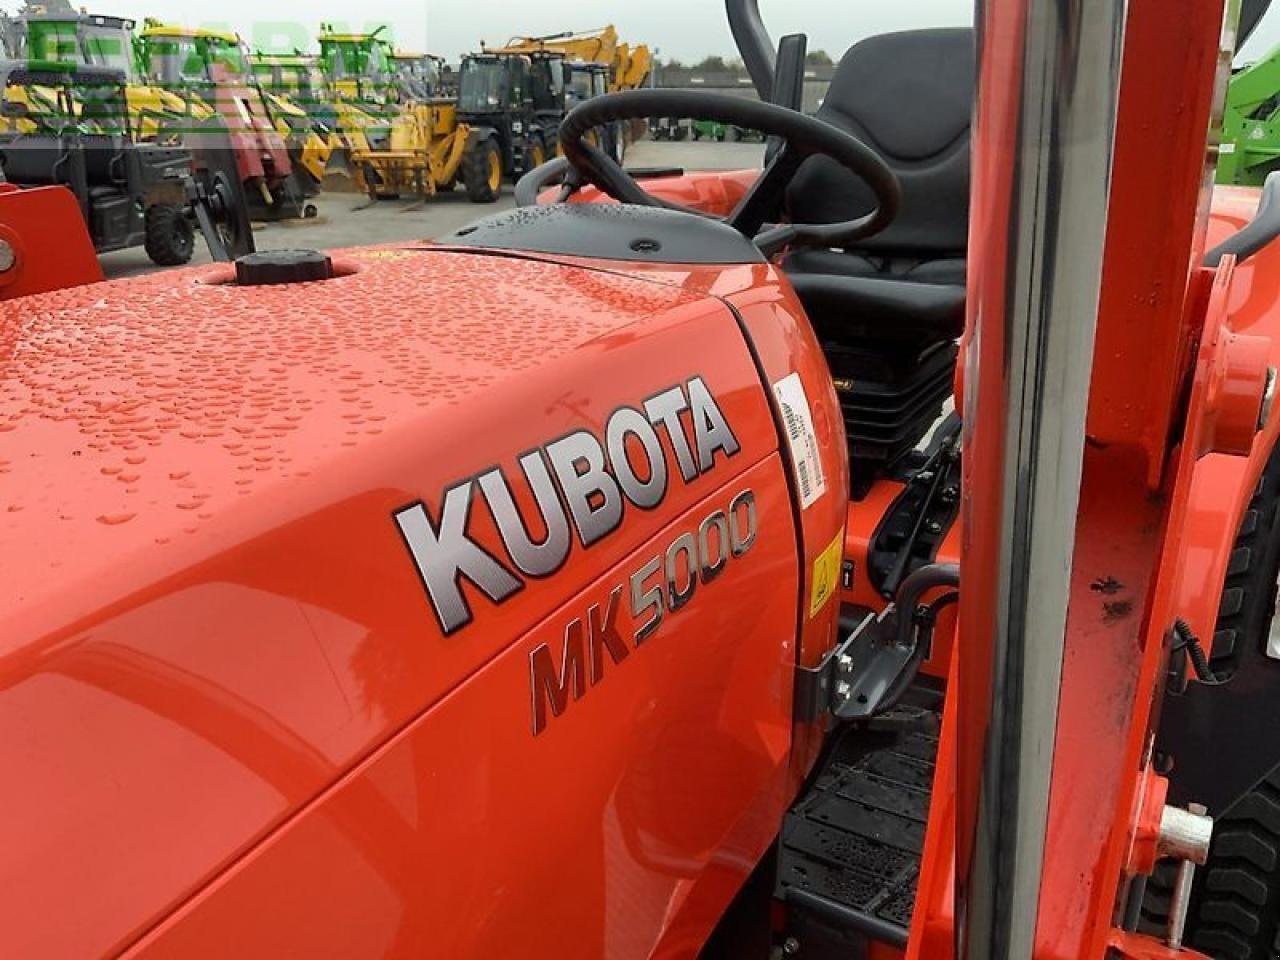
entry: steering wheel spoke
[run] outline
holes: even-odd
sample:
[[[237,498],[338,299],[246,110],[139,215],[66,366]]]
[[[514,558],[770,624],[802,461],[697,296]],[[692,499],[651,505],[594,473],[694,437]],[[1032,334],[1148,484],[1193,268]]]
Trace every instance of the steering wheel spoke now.
[[[728,217],[726,222],[747,237],[754,239],[766,222],[777,220],[786,188],[798,170],[804,159],[798,152],[784,143],[767,164],[762,174],[751,186]]]

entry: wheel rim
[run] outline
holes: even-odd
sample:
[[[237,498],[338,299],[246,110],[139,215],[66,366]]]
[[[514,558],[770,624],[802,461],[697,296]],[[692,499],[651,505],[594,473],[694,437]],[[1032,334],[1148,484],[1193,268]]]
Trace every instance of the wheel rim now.
[[[489,157],[488,184],[489,188],[495,191],[499,189],[501,180],[501,164],[499,154],[495,151],[491,151]]]

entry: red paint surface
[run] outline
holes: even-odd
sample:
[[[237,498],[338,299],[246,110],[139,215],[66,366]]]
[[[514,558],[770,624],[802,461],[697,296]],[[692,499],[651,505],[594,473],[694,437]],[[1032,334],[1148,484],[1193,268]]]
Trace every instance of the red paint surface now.
[[[795,658],[816,658],[833,635],[834,601],[811,620],[797,610],[815,557],[842,529],[846,475],[824,363],[789,291],[763,266],[638,274],[484,255],[386,248],[350,253],[356,272],[315,286],[243,289],[224,283],[226,268],[199,268],[0,305],[0,480],[0,763],[13,784],[1,830],[0,954],[19,956],[93,955],[128,948],[180,956],[383,953],[419,956],[428,946],[498,955],[495,944],[527,943],[520,956],[683,955],[703,938],[770,841],[818,742],[794,751],[790,704]],[[674,474],[662,510],[629,512],[619,530],[497,607],[465,583],[477,622],[443,638],[390,514],[419,497],[435,511],[444,487],[583,426],[598,432],[609,413],[698,374],[709,384],[743,449],[686,485]],[[549,643],[615,579],[746,484],[756,490],[762,527],[757,545],[535,739],[530,731],[528,650]],[[795,530],[769,394],[742,333],[757,335],[768,378],[801,369],[829,452],[829,492]],[[486,512],[474,512],[473,534],[492,547],[497,535]],[[739,318],[711,291],[742,294]],[[569,877],[575,894],[547,906]]]
[[[74,194],[64,187],[41,187],[24,189],[12,184],[0,183],[0,239],[9,244],[15,255],[14,267],[0,274],[0,301],[101,281],[103,277],[92,242]],[[4,351],[14,334],[0,330],[0,351]]]

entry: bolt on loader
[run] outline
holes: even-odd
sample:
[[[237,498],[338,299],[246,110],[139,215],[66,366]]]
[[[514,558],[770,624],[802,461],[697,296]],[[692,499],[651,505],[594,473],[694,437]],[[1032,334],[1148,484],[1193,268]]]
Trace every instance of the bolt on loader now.
[[[660,88],[610,92],[575,105],[556,130],[560,155],[520,177],[517,205],[431,241],[373,249],[266,251],[221,264],[102,284],[72,263],[59,290],[31,209],[57,197],[0,193],[0,383],[0,767],[8,775],[0,831],[0,953],[6,956],[704,958],[851,960],[1253,960],[1273,956],[1280,928],[1280,645],[1275,596],[1280,569],[1280,175],[1253,189],[1211,186],[1210,148],[1233,49],[1266,2],[1214,0],[984,0],[970,27],[873,34],[849,46],[816,116],[800,112],[807,38],[770,36],[754,0],[726,0],[728,22],[759,99]],[[636,173],[589,139],[600,126],[659,117],[734,124],[774,138],[762,170]]]

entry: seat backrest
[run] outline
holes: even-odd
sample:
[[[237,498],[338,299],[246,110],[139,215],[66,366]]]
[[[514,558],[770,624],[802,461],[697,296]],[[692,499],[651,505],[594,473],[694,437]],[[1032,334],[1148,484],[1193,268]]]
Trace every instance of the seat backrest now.
[[[974,32],[966,27],[899,32],[870,37],[853,46],[841,59],[817,117],[853,134],[881,155],[898,176],[902,189],[902,206],[896,219],[883,232],[856,244],[859,250],[924,258],[963,255],[967,243],[970,163],[970,126],[975,84]],[[874,196],[860,179],[828,158],[815,156],[804,163],[788,189],[787,210],[793,222],[827,223],[852,219],[871,211]]]

